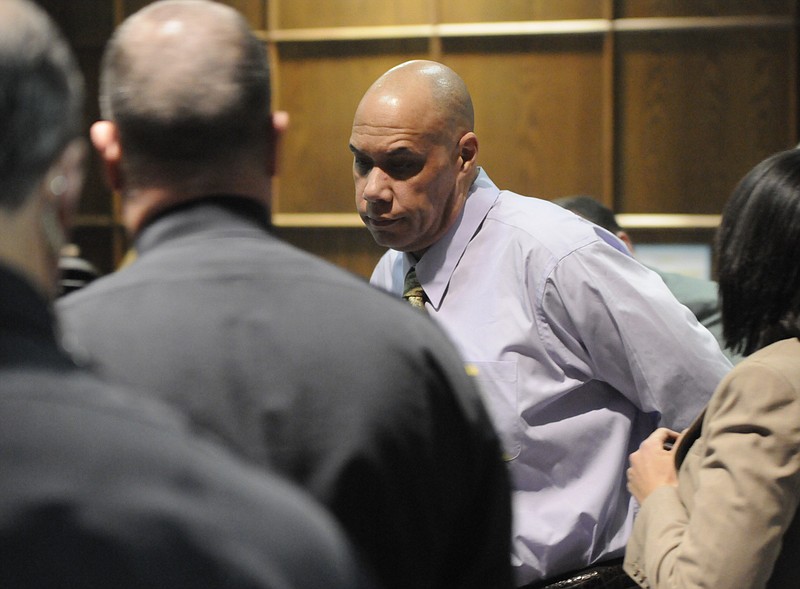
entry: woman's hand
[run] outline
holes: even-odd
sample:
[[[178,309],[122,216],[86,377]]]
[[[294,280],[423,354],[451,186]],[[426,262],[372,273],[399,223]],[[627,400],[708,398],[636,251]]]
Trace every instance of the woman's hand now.
[[[679,437],[678,433],[666,428],[659,428],[640,444],[639,449],[630,455],[631,466],[627,471],[628,489],[640,504],[658,487],[666,485],[677,486],[677,473],[675,467],[673,446]]]

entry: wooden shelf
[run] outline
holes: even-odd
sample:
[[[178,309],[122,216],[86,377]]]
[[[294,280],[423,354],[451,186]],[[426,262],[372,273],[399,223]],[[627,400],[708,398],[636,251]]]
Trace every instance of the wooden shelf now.
[[[720,224],[720,215],[692,214],[617,214],[616,217],[620,226],[632,229],[714,229]]]
[[[790,28],[796,25],[794,18],[787,16],[748,16],[744,17],[673,17],[651,18],[624,18],[614,20],[612,28],[614,32],[646,32],[669,31],[718,30],[743,29],[761,29]]]
[[[267,32],[262,31],[259,36],[266,41],[277,42],[300,42],[333,41],[371,40],[390,39],[415,39],[428,38],[435,35],[435,25],[419,25],[377,26],[288,29],[276,30]]]
[[[741,17],[669,17],[602,19],[586,19],[465,23],[424,24],[414,25],[337,27],[282,29],[258,32],[258,37],[265,41],[277,43],[294,42],[345,41],[370,40],[444,38],[600,34],[611,32],[641,32],[789,28],[795,26],[794,18],[786,16],[745,16]]]
[[[687,214],[617,214],[617,219],[620,225],[626,228],[637,229],[715,229],[719,224],[721,215]],[[358,214],[354,213],[274,213],[273,217],[273,223],[276,227],[299,228],[363,228],[364,226]]]
[[[272,217],[273,226],[280,227],[319,228],[353,228],[357,227],[366,228],[357,213],[274,213]]]

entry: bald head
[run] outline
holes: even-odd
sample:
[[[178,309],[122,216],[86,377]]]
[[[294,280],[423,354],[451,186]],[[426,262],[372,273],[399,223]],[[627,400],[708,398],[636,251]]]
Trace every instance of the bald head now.
[[[168,0],[154,3],[131,16],[116,32],[105,52],[101,75],[101,109],[103,117],[118,124],[122,146],[133,170],[150,162],[210,162],[233,152],[250,151],[263,141],[270,126],[269,72],[263,47],[240,14],[230,7],[206,0]]]
[[[370,103],[379,105],[388,114],[403,108],[412,108],[420,113],[427,113],[425,124],[429,131],[446,135],[443,140],[474,130],[474,112],[471,98],[465,83],[455,71],[440,63],[427,60],[413,60],[401,64],[390,69],[374,82],[365,94],[357,112]]]

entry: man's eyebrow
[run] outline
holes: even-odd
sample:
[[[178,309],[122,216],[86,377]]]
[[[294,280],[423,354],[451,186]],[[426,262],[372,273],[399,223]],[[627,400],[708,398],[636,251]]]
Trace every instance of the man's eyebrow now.
[[[419,155],[417,152],[407,147],[399,147],[385,153],[385,157],[405,156],[410,154],[413,155]],[[352,144],[349,144],[348,147],[351,152],[355,155],[367,155]]]
[[[400,147],[390,151],[385,154],[389,157],[396,156],[401,156],[411,154],[413,155],[417,153],[413,150],[407,147]]]

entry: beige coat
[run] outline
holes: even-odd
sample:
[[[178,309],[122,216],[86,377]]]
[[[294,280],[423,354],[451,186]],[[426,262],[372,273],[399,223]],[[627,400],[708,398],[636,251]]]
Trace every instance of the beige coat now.
[[[678,487],[660,487],[645,500],[636,519],[625,557],[625,570],[641,587],[657,589],[670,588],[756,589],[765,587],[786,589],[800,587],[800,518],[795,516],[800,499],[800,341],[789,338],[764,348],[737,365],[721,382],[704,413],[690,428],[675,453],[679,470]]]

